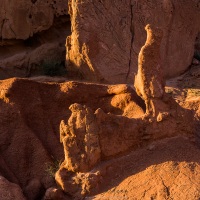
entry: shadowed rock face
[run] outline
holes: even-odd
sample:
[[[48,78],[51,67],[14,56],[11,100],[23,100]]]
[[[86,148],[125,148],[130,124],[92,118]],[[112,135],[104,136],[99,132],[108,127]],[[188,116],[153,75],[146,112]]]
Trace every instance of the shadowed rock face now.
[[[4,79],[14,77],[25,77],[44,74],[43,66],[46,63],[59,63],[64,70],[65,54],[65,44],[66,36],[70,34],[70,20],[68,14],[68,0],[36,0],[32,1],[21,0],[17,1],[13,0],[9,1],[3,0],[0,3],[0,75],[0,79]]]
[[[163,31],[163,40],[161,46],[161,60],[163,65],[164,77],[170,77],[175,76],[186,70],[191,63],[194,53],[195,40],[200,30],[200,24],[199,20],[200,14],[200,10],[198,1],[184,0],[166,0],[162,1],[158,0],[147,0],[141,1],[135,0],[103,1],[99,1],[95,0],[91,2],[87,0],[81,1],[77,1],[69,0],[69,12],[71,16],[72,26],[72,35],[67,40],[67,65],[73,74],[77,72],[84,79],[106,82],[122,83],[127,82],[133,83],[134,74],[137,70],[137,58],[140,50],[145,41],[146,35],[144,28],[145,24],[150,24],[161,27]]]
[[[77,198],[94,193],[98,193],[98,186],[105,175],[103,169],[96,171],[95,169],[105,161],[124,154],[131,149],[135,149],[140,146],[144,146],[155,140],[171,137],[178,135],[186,135],[189,137],[193,137],[194,124],[192,119],[192,112],[185,110],[178,105],[171,97],[164,93],[164,79],[162,75],[160,59],[160,45],[162,38],[162,31],[158,28],[147,25],[145,28],[147,32],[147,40],[139,55],[139,68],[135,83],[137,93],[142,97],[146,104],[146,114],[139,117],[132,118],[104,112],[100,107],[95,112],[87,106],[75,103],[69,107],[72,113],[67,123],[63,120],[60,125],[60,140],[64,147],[65,159],[56,173],[55,177],[56,181],[63,191]],[[123,91],[123,85],[120,87],[111,87],[108,91],[116,94]],[[135,101],[139,96],[135,96]]]
[[[137,94],[145,101],[146,105],[146,113],[152,113],[154,116],[157,111],[156,109],[157,103],[154,103],[153,100],[162,100],[162,98],[164,94],[164,89],[165,83],[164,85],[163,71],[160,56],[160,47],[163,35],[163,34],[162,30],[156,27],[151,27],[153,26],[149,24],[144,28],[147,32],[147,39],[145,45],[142,47],[138,57],[138,71],[136,76],[135,79],[134,85],[136,89]]]
[[[11,1],[3,0],[0,3],[0,38],[5,39],[27,39],[32,36],[36,33],[49,29],[53,24],[54,18],[56,16],[66,15],[68,11],[67,0],[59,0],[51,1],[35,0],[31,1],[21,0],[16,1],[14,0]]]
[[[10,199],[9,200],[13,199],[18,200],[26,200],[20,187],[17,185],[8,181],[8,180],[1,176],[0,177],[0,199],[2,200],[6,200]]]
[[[12,182],[20,185],[29,200],[40,198],[49,187],[55,186],[54,180],[50,173],[55,173],[55,169],[47,172],[48,167],[54,166],[55,162],[64,160],[63,146],[60,144],[59,133],[59,127],[61,121],[69,118],[71,114],[69,107],[75,113],[71,118],[71,122],[70,127],[72,128],[77,119],[83,120],[83,126],[86,112],[82,112],[82,110],[77,111],[75,107],[70,107],[71,104],[77,103],[92,107],[88,112],[88,116],[86,120],[91,126],[87,127],[88,133],[85,143],[87,143],[88,151],[87,157],[81,165],[82,169],[88,163],[87,158],[92,163],[90,167],[94,165],[99,158],[92,158],[93,144],[91,140],[95,140],[95,123],[92,124],[95,110],[101,107],[105,112],[109,112],[114,114],[127,116],[128,112],[130,117],[138,117],[144,114],[144,103],[136,94],[132,88],[126,85],[103,85],[84,83],[73,82],[57,83],[40,83],[24,79],[18,79],[8,79],[0,82],[0,174]],[[81,140],[77,144],[82,148],[82,135],[84,138],[84,128],[78,131],[80,135],[76,136]],[[73,134],[67,139],[76,139]],[[79,157],[74,157],[73,162],[76,158],[79,162]],[[98,150],[95,155],[98,155]],[[57,163],[56,167],[59,167]]]
[[[187,135],[187,137],[194,137],[195,126],[192,120],[189,124],[189,120],[193,118],[192,112],[183,109],[173,100],[171,96],[167,95],[164,90],[165,85],[160,56],[160,48],[163,35],[162,29],[149,24],[144,28],[147,32],[147,39],[145,44],[141,49],[138,59],[138,72],[135,79],[135,85],[137,94],[145,101],[146,107],[146,114],[137,118],[132,118],[106,113],[100,108],[93,112],[89,107],[78,104],[73,104],[69,107],[72,113],[67,124],[63,120],[60,125],[60,140],[64,147],[65,159],[56,174],[55,178],[60,187],[67,193],[77,198],[88,195],[92,193],[98,193],[98,188],[102,179],[104,179],[105,173],[104,169],[96,170],[105,161],[126,153],[128,150],[149,144],[157,139],[167,138],[179,135]],[[187,128],[184,130],[181,128],[187,124]],[[170,196],[169,192],[161,194]]]

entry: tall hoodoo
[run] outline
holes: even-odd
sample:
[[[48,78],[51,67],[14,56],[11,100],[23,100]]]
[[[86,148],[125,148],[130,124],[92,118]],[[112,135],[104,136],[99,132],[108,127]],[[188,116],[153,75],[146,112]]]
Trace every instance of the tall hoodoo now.
[[[146,106],[146,114],[151,114],[155,116],[157,112],[155,104],[156,104],[155,101],[160,100],[162,99],[164,92],[164,81],[161,63],[160,58],[160,47],[163,35],[163,34],[162,30],[149,24],[144,28],[147,32],[147,37],[145,45],[142,47],[138,57],[138,71],[136,75],[134,85],[136,89],[137,94],[144,99]]]

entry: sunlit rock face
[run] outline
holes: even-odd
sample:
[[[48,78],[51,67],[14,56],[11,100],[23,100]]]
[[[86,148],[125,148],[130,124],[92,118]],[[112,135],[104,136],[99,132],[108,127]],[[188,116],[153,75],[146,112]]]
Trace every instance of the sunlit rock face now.
[[[148,0],[140,1],[136,0],[100,1],[95,0],[91,1],[88,0],[80,1],[69,0],[69,12],[71,16],[72,26],[72,35],[67,40],[67,66],[72,73],[78,73],[80,77],[90,80],[116,83],[133,82],[134,74],[137,70],[137,58],[140,50],[145,41],[145,32],[144,27],[149,23],[162,29],[164,34],[161,49],[161,58],[163,65],[164,73],[165,77],[170,77],[178,75],[187,69],[191,63],[194,53],[195,40],[200,30],[200,24],[199,20],[200,14],[200,10],[198,1],[184,0],[176,1],[178,0]]]

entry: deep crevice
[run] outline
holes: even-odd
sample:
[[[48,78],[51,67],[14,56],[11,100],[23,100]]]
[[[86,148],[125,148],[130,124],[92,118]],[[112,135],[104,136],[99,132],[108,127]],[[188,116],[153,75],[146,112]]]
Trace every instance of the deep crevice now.
[[[130,28],[131,36],[131,40],[130,53],[129,62],[128,71],[126,76],[126,80],[127,80],[130,73],[131,66],[132,62],[130,61],[132,61],[131,56],[132,58],[132,47],[134,40],[134,30],[133,15],[133,5],[130,5],[131,11],[131,23]]]
[[[197,35],[195,42],[194,51],[194,58],[195,58],[200,61],[200,31]]]
[[[34,5],[37,1],[38,0],[31,0],[31,1]]]

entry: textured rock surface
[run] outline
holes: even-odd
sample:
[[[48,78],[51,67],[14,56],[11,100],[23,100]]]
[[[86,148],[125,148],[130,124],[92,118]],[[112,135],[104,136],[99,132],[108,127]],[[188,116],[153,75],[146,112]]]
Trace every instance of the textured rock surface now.
[[[25,198],[21,189],[18,185],[10,182],[6,179],[4,177],[0,176],[0,199],[3,200],[26,200],[26,198]]]
[[[153,26],[148,24],[145,28],[147,32],[147,39],[145,45],[142,47],[138,57],[138,71],[135,77],[134,85],[137,93],[145,102],[146,106],[146,113],[151,113],[154,115],[160,110],[156,108],[157,106],[157,101],[161,100],[162,102],[162,98],[164,94],[164,88],[165,84],[163,78],[163,71],[160,56],[160,46],[162,41],[163,33],[159,28]],[[156,103],[153,102],[156,100]]]
[[[143,1],[133,0],[121,0],[112,2],[110,1],[99,1],[77,0],[79,1],[69,0],[69,7],[72,24],[72,35],[67,40],[67,65],[74,74],[77,70],[80,76],[90,80],[120,83],[121,82],[133,82],[134,74],[137,70],[137,58],[140,50],[145,41],[146,35],[144,28],[149,23],[159,27],[163,30],[164,36],[161,48],[161,57],[163,65],[164,75],[167,77],[178,75],[188,68],[193,58],[195,41],[197,36],[200,31],[200,24],[199,20],[200,14],[199,2],[194,0],[166,0],[162,1],[158,0],[147,0]]]
[[[154,143],[151,147],[133,152],[121,158],[111,160],[102,164],[102,165],[95,169],[95,171],[102,171],[102,179],[98,184],[100,194],[90,197],[84,198],[87,200],[96,200],[119,199],[125,200],[130,199],[154,199],[165,200],[170,199],[177,200],[181,199],[186,200],[190,199],[192,200],[196,200],[200,198],[199,186],[200,182],[199,183],[200,162],[199,155],[200,151],[199,148],[186,138],[178,137],[175,138],[167,139]]]
[[[100,154],[101,152],[99,144],[98,129],[97,123],[93,112],[90,108],[83,106],[79,104],[72,104],[69,109],[72,111],[72,114],[68,121],[68,126],[65,127],[64,121],[61,122],[60,131],[61,137],[61,141],[64,146],[65,155],[66,167],[69,171],[75,171],[86,172],[90,170],[100,159]]]
[[[70,34],[70,20],[68,14],[68,1],[66,0],[45,1],[41,0],[34,1],[18,0],[20,1],[10,0],[12,1],[2,0],[0,3],[0,39],[1,37],[0,46],[0,79],[3,79],[13,77],[25,77],[44,74],[42,65],[46,62],[55,63],[55,62],[62,63],[64,68],[65,56],[65,44],[66,36]]]
[[[4,59],[0,60],[0,79],[5,79],[11,77],[26,77],[30,76],[43,74],[45,73],[44,66],[47,63],[61,63],[64,55],[65,49],[63,46],[56,42],[52,43],[46,43],[42,44],[35,49],[31,51],[26,51],[26,48],[22,51],[8,57]]]
[[[44,1],[42,0],[31,1],[21,0],[16,1],[14,0],[9,1],[5,0],[2,0],[0,4],[0,37],[3,39],[27,39],[32,36],[36,33],[45,30],[49,29],[52,25],[54,20],[54,16],[66,15],[68,11],[67,0]]]
[[[64,119],[62,123],[63,133],[61,131],[61,141],[65,141],[65,139],[71,139],[79,145],[79,152],[71,151],[73,154],[66,154],[68,159],[71,156],[75,158],[77,163],[81,163],[79,157],[76,153],[85,154],[87,157],[83,164],[93,163],[88,166],[89,172],[74,172],[66,170],[67,166],[65,161],[56,175],[57,181],[65,191],[75,196],[91,194],[97,194],[105,184],[104,179],[110,172],[115,171],[107,165],[104,169],[98,168],[103,162],[108,163],[108,160],[113,159],[117,162],[112,166],[120,166],[116,158],[127,153],[130,148],[135,148],[149,145],[148,149],[153,150],[155,145],[150,142],[165,137],[170,137],[179,134],[184,134],[188,135],[192,131],[191,126],[193,125],[188,111],[185,111],[169,98],[163,100],[170,104],[170,113],[160,113],[157,121],[153,121],[145,122],[139,129],[133,123],[139,119],[131,119],[135,117],[140,118],[144,113],[143,108],[144,104],[131,87],[123,84],[119,85],[105,85],[73,82],[57,83],[42,83],[21,79],[8,79],[10,80],[0,81],[0,134],[0,174],[5,177],[10,181],[19,184],[28,198],[42,197],[46,189],[54,186],[54,182],[46,172],[46,163],[50,165],[56,160],[64,159],[63,150],[59,137],[59,128],[60,122]],[[91,162],[91,154],[86,154],[94,147],[91,139],[88,143],[87,137],[97,135],[96,130],[98,130],[99,141],[101,153],[100,158],[102,163],[98,163]],[[53,199],[64,195],[60,190],[54,189],[48,191],[47,196]],[[76,102],[79,104],[83,104],[86,106],[71,106],[72,116],[68,107]],[[64,150],[68,153],[71,147],[75,147],[68,141],[69,146]],[[136,156],[136,160],[128,158],[128,160],[134,163],[138,163]],[[137,168],[141,169],[143,159]],[[139,157],[146,159],[149,155],[142,157],[140,153]],[[126,171],[126,167],[121,166],[121,170]],[[157,158],[163,158],[160,154],[155,156]],[[171,142],[165,147],[173,146]],[[41,77],[40,81],[48,81]],[[81,137],[87,136],[83,142]],[[182,147],[185,147],[185,143],[182,143]],[[164,152],[159,149],[159,153]],[[68,123],[64,120],[69,119]],[[154,161],[153,158],[148,161]],[[115,172],[119,175],[121,172]],[[96,171],[93,166],[97,167]]]
[[[112,86],[73,82],[57,83],[40,83],[24,79],[8,79],[0,82],[0,170],[0,175],[4,176],[10,181],[20,185],[29,199],[44,195],[45,190],[55,185],[55,183],[50,173],[47,172],[48,167],[52,166],[54,162],[64,160],[63,147],[60,143],[59,132],[59,128],[61,120],[70,118],[71,113],[68,106],[76,102],[91,107],[92,113],[101,106],[105,112],[108,112],[123,115],[125,109],[131,117],[135,116],[135,110],[138,117],[144,114],[143,107],[143,102],[136,94],[132,88],[126,85]],[[121,95],[125,95],[125,99],[117,99]],[[117,103],[112,103],[114,98]],[[128,111],[130,106],[130,113]]]
[[[44,200],[70,200],[71,198],[66,196],[62,190],[60,189],[54,188],[50,188],[46,191],[45,195]]]
[[[163,138],[170,137],[177,135],[187,135],[191,137],[194,128],[194,124],[191,120],[192,116],[191,113],[181,108],[175,103],[169,99],[165,101],[171,108],[170,112],[160,112],[156,120],[146,121],[141,118],[137,119],[132,119],[122,116],[104,113],[100,108],[96,110],[94,114],[92,112],[90,108],[76,104],[71,105],[70,109],[72,113],[66,125],[63,120],[60,126],[61,142],[63,143],[65,155],[65,159],[55,177],[56,181],[61,188],[67,193],[78,198],[94,192],[98,193],[98,186],[102,176],[101,172],[95,171],[95,167],[101,166],[102,162],[124,154],[132,149],[149,144],[153,141]]]
[[[136,120],[104,113],[104,111],[99,108],[94,113],[89,107],[83,106],[79,104],[74,104],[70,106],[72,114],[68,121],[67,126],[62,120],[60,127],[61,141],[64,145],[65,157],[64,167],[70,171],[77,172],[87,172],[93,168],[103,157],[107,157],[115,155],[125,151],[131,147],[137,145],[142,133],[139,132],[139,128],[141,128],[141,124]],[[124,136],[123,130],[127,127],[127,132]]]

